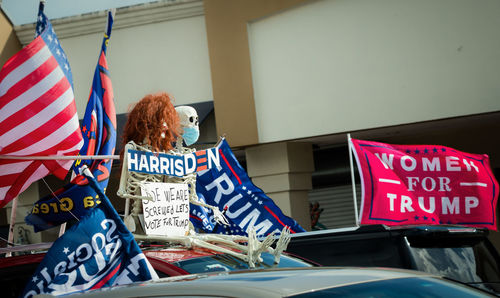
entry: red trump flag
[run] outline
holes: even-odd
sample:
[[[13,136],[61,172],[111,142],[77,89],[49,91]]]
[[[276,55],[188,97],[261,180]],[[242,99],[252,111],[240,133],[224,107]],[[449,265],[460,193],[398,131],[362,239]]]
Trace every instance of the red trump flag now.
[[[73,92],[71,74],[68,62],[49,21],[43,13],[43,3],[41,3],[38,19],[37,29],[38,37],[7,61],[0,71],[0,155],[23,156],[71,155],[76,155],[83,144]],[[63,180],[74,161],[70,160],[22,160],[0,159],[0,208],[4,206],[32,183],[51,173]]]
[[[496,230],[496,207],[499,191],[497,182],[490,168],[488,155],[466,153],[448,147],[431,145],[394,145],[382,143],[351,139],[362,183],[361,224],[410,225],[417,225],[421,224],[430,225],[447,224],[480,227]]]

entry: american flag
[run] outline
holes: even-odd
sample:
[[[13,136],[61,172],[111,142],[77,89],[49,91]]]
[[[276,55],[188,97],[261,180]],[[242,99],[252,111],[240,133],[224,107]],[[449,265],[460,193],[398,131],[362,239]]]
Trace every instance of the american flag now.
[[[0,71],[0,155],[25,156],[76,155],[83,144],[73,92],[71,71],[65,54],[61,47],[53,29],[43,11],[43,3],[40,4],[37,26],[37,36],[34,40],[6,62]],[[3,207],[31,184],[51,173],[63,180],[73,162],[72,160],[20,160],[0,159],[0,208]]]

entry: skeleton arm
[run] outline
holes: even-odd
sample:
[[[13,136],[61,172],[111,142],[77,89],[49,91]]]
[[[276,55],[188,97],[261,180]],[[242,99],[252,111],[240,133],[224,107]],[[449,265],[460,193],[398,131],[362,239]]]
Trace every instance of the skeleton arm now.
[[[141,175],[140,173],[135,173],[133,176],[128,170],[128,150],[135,150],[138,148],[143,150],[146,149],[138,145],[131,141],[125,145],[124,155],[121,174],[119,188],[116,194],[120,197],[127,199],[127,203],[129,199],[137,199],[141,200],[143,199],[148,200],[152,200],[152,198],[148,196],[144,196],[138,195],[140,188],[139,182],[142,181],[145,175]],[[126,214],[127,212],[128,204],[126,204]]]

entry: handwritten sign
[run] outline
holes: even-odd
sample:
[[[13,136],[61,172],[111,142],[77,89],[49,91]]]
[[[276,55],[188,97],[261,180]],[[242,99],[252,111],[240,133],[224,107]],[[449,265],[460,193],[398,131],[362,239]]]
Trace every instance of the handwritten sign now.
[[[146,234],[150,235],[165,236],[181,236],[187,234],[189,222],[189,190],[187,184],[175,183],[145,183],[141,185],[142,195],[152,197],[153,201],[142,200],[144,219]]]
[[[462,152],[452,148],[434,145],[396,145],[351,139],[361,177],[363,194],[361,212],[361,224],[375,224],[398,225],[425,224],[429,225],[444,224],[453,224],[487,228],[496,230],[496,208],[499,191],[497,182],[490,168],[488,156],[483,154],[474,154]]]

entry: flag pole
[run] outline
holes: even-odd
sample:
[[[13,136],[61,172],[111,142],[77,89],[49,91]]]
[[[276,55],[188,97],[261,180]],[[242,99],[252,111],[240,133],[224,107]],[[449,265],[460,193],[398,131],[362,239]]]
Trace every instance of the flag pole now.
[[[356,226],[359,226],[359,220],[357,202],[357,197],[355,183],[355,179],[353,163],[352,152],[352,146],[350,133],[347,134],[348,144],[349,156],[351,173],[351,177],[353,194],[354,207],[355,215],[355,220]]]
[[[14,243],[13,238],[14,240],[14,230],[16,218],[17,207],[18,201],[18,197],[15,197],[12,201],[12,205],[11,212],[9,228],[8,241],[7,245],[10,246],[10,244]],[[11,257],[12,256],[12,252],[8,252],[6,255],[7,257]]]

